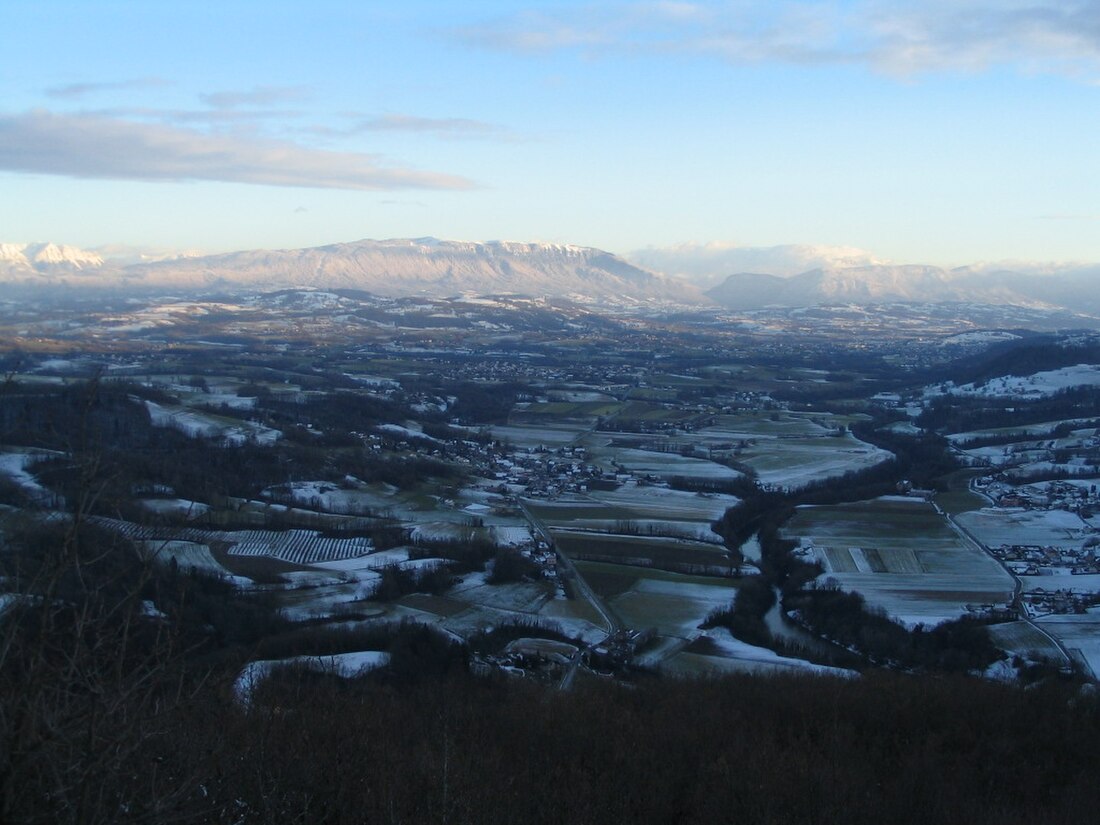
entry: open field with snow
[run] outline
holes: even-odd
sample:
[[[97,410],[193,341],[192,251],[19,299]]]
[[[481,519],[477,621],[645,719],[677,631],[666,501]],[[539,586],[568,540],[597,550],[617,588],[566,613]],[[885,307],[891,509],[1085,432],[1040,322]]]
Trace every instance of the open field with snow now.
[[[1012,508],[983,508],[957,516],[958,523],[986,546],[997,547],[1004,545],[1030,545],[1075,548],[1080,548],[1087,537],[1092,535],[1092,530],[1077,514],[1062,510],[1027,510]]]
[[[148,400],[144,402],[154,426],[165,427],[175,429],[192,438],[217,438],[230,445],[248,443],[271,445],[282,436],[281,432],[258,423],[192,410],[186,407],[173,405],[162,405]]]
[[[1085,386],[1100,386],[1100,365],[1088,364],[1080,364],[1055,370],[1043,371],[1025,376],[1003,376],[976,384],[972,383],[956,386],[950,382],[925,389],[926,397],[945,394],[964,396],[980,396],[994,398],[1013,398],[1030,399],[1047,397],[1067,388]]]
[[[533,449],[542,446],[552,449],[570,444],[588,430],[588,426],[570,426],[562,424],[549,424],[545,426],[502,425],[494,425],[489,429],[493,437],[511,444],[518,448]]]
[[[1036,623],[1062,643],[1073,658],[1087,666],[1094,678],[1100,677],[1100,613],[1092,612],[1084,614],[1055,615],[1039,619]]]
[[[756,471],[761,482],[784,487],[799,488],[816,481],[842,476],[848,472],[863,470],[891,459],[893,454],[857,439],[848,432],[840,436],[790,439],[761,440],[748,447],[737,456],[737,460],[746,464]]]
[[[1028,623],[1021,620],[988,626],[988,632],[994,643],[1000,648],[1014,655],[1018,655],[1031,660],[1048,660],[1056,662],[1065,661],[1059,647],[1048,636]]]
[[[589,491],[588,498],[633,511],[638,518],[661,519],[710,523],[720,519],[729,508],[736,505],[739,500],[734,496],[726,494],[685,492],[661,487],[645,486],[630,482],[613,491]]]
[[[929,503],[916,499],[888,497],[868,501],[824,507],[801,507],[783,529],[786,536],[812,545],[814,556],[826,570],[821,579],[833,581],[843,589],[860,593],[871,605],[908,624],[935,624],[964,615],[968,604],[1005,604],[1011,600],[1015,582],[993,558],[954,531]]]
[[[592,562],[577,562],[578,571],[612,611],[627,625],[640,630],[656,628],[659,635],[689,640],[699,634],[698,627],[712,610],[728,607],[736,597],[736,580],[694,576],[630,566]]]
[[[592,449],[598,464],[610,472],[616,463],[637,476],[651,475],[661,479],[667,479],[679,477],[697,481],[731,481],[742,476],[741,472],[709,460],[682,456],[678,453],[654,452],[646,450],[627,448],[604,447]]]
[[[749,673],[768,674],[797,672],[853,676],[855,672],[814,664],[803,660],[780,656],[771,650],[751,645],[734,638],[725,628],[714,628],[703,632],[700,636],[683,650],[661,663],[661,672],[669,675],[683,677],[701,677],[725,673]]]
[[[56,499],[56,495],[40,484],[31,471],[35,463],[62,454],[52,451],[29,448],[0,449],[0,476],[5,477],[22,489],[27,498],[36,503],[50,503]]]

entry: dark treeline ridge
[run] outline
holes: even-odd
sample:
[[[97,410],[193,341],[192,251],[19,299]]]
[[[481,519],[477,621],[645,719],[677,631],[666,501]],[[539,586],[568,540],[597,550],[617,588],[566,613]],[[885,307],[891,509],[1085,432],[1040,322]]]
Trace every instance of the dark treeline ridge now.
[[[942,432],[956,432],[1018,426],[1072,418],[1093,419],[1100,404],[1100,389],[1093,387],[1076,387],[1062,390],[1048,397],[1037,399],[1009,399],[989,397],[947,396],[936,398],[923,411],[916,422],[919,426]]]
[[[1087,339],[1083,338],[1071,345],[1062,340],[1047,335],[1039,335],[995,345],[980,355],[957,361],[950,366],[951,378],[958,383],[966,383],[1008,375],[1030,375],[1038,372],[1058,369],[1082,363],[1100,363],[1100,340],[1094,337]]]

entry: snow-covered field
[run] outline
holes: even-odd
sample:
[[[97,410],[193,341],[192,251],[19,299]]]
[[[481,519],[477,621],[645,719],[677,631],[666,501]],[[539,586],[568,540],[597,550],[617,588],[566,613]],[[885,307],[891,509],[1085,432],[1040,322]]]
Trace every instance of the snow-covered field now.
[[[852,677],[856,675],[853,671],[814,664],[803,660],[784,657],[768,649],[754,646],[736,639],[724,628],[714,628],[700,634],[706,641],[704,648],[707,653],[682,652],[665,661],[660,668],[669,675],[684,676],[702,676],[728,672],[776,673],[798,671],[813,674]]]
[[[612,460],[638,476],[652,475],[664,479],[680,477],[696,480],[728,481],[741,477],[741,473],[728,467],[708,460],[681,456],[677,453],[650,452],[646,450],[605,448],[600,463],[610,470]]]
[[[699,626],[713,610],[731,606],[737,593],[727,580],[716,579],[713,586],[694,582],[640,577],[630,589],[608,601],[608,606],[630,626],[643,629],[655,627],[660,635],[689,639],[699,636]]]
[[[183,541],[137,540],[134,544],[143,557],[159,565],[168,565],[173,558],[181,571],[193,569],[220,576],[227,576],[228,572],[215,558],[207,545],[193,542]]]
[[[1053,615],[1039,619],[1036,623],[1063,644],[1071,655],[1083,662],[1091,669],[1094,678],[1100,677],[1100,613],[1090,612],[1083,614]]]
[[[739,499],[732,495],[713,493],[696,493],[651,486],[641,486],[634,482],[629,482],[612,491],[591,491],[587,496],[597,501],[637,510],[639,516],[660,519],[704,522],[708,524],[722,517],[727,510],[738,503]]]
[[[801,507],[785,528],[784,534],[813,547],[813,554],[826,570],[821,579],[862,594],[868,603],[907,625],[934,625],[965,615],[967,605],[1004,604],[1013,598],[1014,580],[993,558],[952,529],[948,521],[928,503],[918,499],[887,497],[869,501],[825,507]]]
[[[137,500],[147,511],[160,515],[182,516],[187,519],[195,519],[209,512],[211,508],[206,503],[176,498],[146,498]]]
[[[8,478],[21,488],[32,501],[42,503],[48,503],[54,500],[54,494],[39,483],[32,473],[27,469],[45,458],[56,456],[61,454],[50,451],[24,448],[18,451],[6,451],[0,452],[0,474]]]
[[[951,382],[927,387],[924,392],[926,398],[940,395],[981,396],[997,398],[1012,398],[1030,399],[1047,397],[1067,388],[1083,386],[1100,386],[1100,365],[1080,364],[1060,369],[1040,372],[1026,376],[1005,376],[991,379],[985,382],[955,385]]]
[[[1072,548],[1080,548],[1085,540],[1091,533],[1091,529],[1077,514],[1062,510],[1028,510],[1013,508],[984,508],[961,514],[955,517],[959,524],[989,548],[1004,545],[1030,545]]]
[[[866,469],[893,458],[891,453],[859,440],[848,432],[838,437],[781,439],[757,442],[738,455],[738,459],[752,467],[757,473],[761,482],[784,487],[799,488],[816,481],[841,476],[848,472]]]
[[[349,653],[315,656],[301,656],[277,660],[259,660],[248,663],[237,677],[234,686],[234,694],[242,704],[248,704],[256,687],[277,669],[289,667],[304,667],[318,672],[330,674],[344,678],[354,678],[374,669],[384,666],[389,662],[389,654],[381,651],[358,651]]]
[[[268,445],[273,443],[283,435],[280,431],[270,428],[256,422],[244,421],[192,410],[185,407],[170,405],[162,405],[146,400],[145,404],[154,426],[173,428],[193,438],[217,438],[230,445],[252,443]]]

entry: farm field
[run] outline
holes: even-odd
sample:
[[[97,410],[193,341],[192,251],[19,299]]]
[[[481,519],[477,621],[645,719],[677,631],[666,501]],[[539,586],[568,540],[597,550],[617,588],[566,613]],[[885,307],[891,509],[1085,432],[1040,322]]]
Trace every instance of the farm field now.
[[[892,454],[857,439],[848,432],[841,436],[783,439],[756,442],[737,455],[738,460],[750,466],[764,483],[797,489],[817,481],[872,467],[892,458]]]
[[[283,436],[281,432],[257,423],[189,409],[182,406],[158,404],[152,401],[144,401],[153,425],[176,429],[193,438],[217,438],[232,446],[249,442],[270,445]]]
[[[641,630],[655,628],[660,636],[688,640],[699,635],[698,627],[713,610],[728,607],[736,597],[736,584],[734,580],[686,575],[623,565],[582,561],[577,563],[578,571],[612,611],[628,626]]]
[[[661,663],[661,672],[672,676],[696,678],[721,673],[745,673],[768,674],[801,672],[840,675],[855,675],[850,671],[818,665],[802,660],[782,656],[770,650],[745,643],[731,636],[726,628],[715,628],[706,631],[683,649]]]
[[[1004,545],[1030,545],[1075,548],[1079,548],[1091,532],[1090,528],[1077,514],[1062,510],[1026,510],[1011,508],[983,508],[976,511],[960,514],[957,518],[958,523],[986,546],[997,547]]]
[[[1093,612],[1082,614],[1054,615],[1039,619],[1036,623],[1058,640],[1078,662],[1086,665],[1094,678],[1100,677],[1100,614]]]
[[[964,615],[967,604],[1004,604],[1011,600],[1015,582],[994,559],[955,532],[929,503],[916,499],[886,497],[878,499],[835,506],[801,507],[783,530],[788,537],[813,547],[814,556],[825,569],[822,580],[831,580],[844,589],[861,593],[868,603],[907,624],[936,624]]]
[[[682,456],[674,451],[669,453],[630,448],[618,448],[611,446],[591,448],[596,462],[607,471],[613,471],[616,463],[638,476],[650,475],[666,480],[679,477],[697,481],[731,481],[741,477],[741,473],[729,467],[709,460]]]
[[[1025,621],[1013,621],[989,626],[988,631],[994,643],[1003,650],[1033,660],[1063,661],[1064,657],[1060,649],[1042,632]]]
[[[507,442],[518,448],[531,449],[543,446],[551,449],[571,444],[582,434],[589,431],[587,426],[571,426],[564,424],[548,424],[533,426],[511,425],[495,425],[489,428],[493,438]]]
[[[655,536],[640,536],[558,529],[552,529],[555,544],[561,552],[573,559],[595,560],[620,564],[663,567],[672,566],[704,569],[711,574],[720,574],[731,569],[725,546],[712,543]]]

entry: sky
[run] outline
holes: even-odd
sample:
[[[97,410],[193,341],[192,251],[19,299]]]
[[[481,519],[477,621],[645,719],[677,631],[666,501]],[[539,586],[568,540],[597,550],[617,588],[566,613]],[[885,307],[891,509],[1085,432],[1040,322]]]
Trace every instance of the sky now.
[[[880,260],[948,265],[1000,260],[1100,262],[1100,0],[995,0],[731,2],[376,2],[7,0],[0,16],[0,242],[54,241],[89,248],[112,245],[213,252],[253,248],[294,248],[370,238],[421,237],[573,243],[621,253],[694,244],[740,247],[809,244],[868,250]]]

